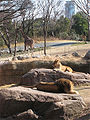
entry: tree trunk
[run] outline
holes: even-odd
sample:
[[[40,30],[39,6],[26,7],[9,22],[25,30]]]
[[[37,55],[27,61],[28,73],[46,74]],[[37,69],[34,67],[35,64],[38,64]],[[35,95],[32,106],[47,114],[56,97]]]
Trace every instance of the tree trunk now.
[[[1,36],[4,41],[6,46],[8,47],[10,55],[12,53],[10,45],[10,41],[8,44],[7,41],[2,32],[0,31]]]
[[[44,41],[44,54],[46,57],[46,44],[47,32],[46,25],[46,21],[44,19],[43,29]]]
[[[90,41],[90,17],[88,20],[88,41]]]
[[[31,28],[32,38],[34,35],[33,31],[34,33],[33,26],[33,22],[34,20],[33,15],[32,13],[32,19]]]
[[[17,45],[16,47],[17,43],[17,31],[14,33],[16,34],[15,41],[14,52],[14,56],[16,56],[16,49]]]
[[[90,7],[89,9],[90,5],[90,1],[88,0],[87,1],[87,7],[88,19],[88,41],[90,41]]]
[[[8,45],[9,53],[12,54],[12,51],[10,45]]]
[[[24,51],[26,51],[26,38],[24,41]]]
[[[46,57],[46,36],[44,34],[44,54]]]
[[[14,56],[16,56],[16,40],[15,38],[15,42],[14,51]]]
[[[14,20],[15,30],[15,41],[14,52],[14,56],[16,56],[16,49],[17,37],[17,31],[16,26],[16,22]]]
[[[24,18],[23,17],[22,26],[23,28],[22,29],[23,33],[22,32],[22,36],[25,31],[24,32],[25,29],[24,22]],[[24,51],[26,51],[26,40],[23,36],[24,40]]]

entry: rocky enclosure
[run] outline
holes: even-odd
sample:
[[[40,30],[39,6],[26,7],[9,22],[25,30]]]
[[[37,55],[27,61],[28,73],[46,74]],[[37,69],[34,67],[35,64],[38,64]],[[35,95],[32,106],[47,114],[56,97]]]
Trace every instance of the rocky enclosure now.
[[[33,60],[32,62],[29,58],[29,60],[26,60],[11,62],[8,61],[0,62],[0,85],[15,83],[19,83],[22,77],[22,75],[26,74],[28,72],[32,69],[39,68],[45,68],[52,69],[52,62],[53,62],[55,58],[53,59],[49,58],[51,59],[45,59],[47,60],[43,59],[44,60],[40,59],[33,59]],[[85,73],[90,73],[88,72],[90,68],[89,66],[90,62],[89,61],[85,62],[86,60],[84,62],[80,61],[82,62],[79,61],[79,63],[77,60],[76,64],[74,61],[73,63],[69,61],[65,62],[62,61],[62,62],[64,65],[68,65],[75,71],[80,71],[82,68],[82,71],[87,69],[87,72]]]
[[[69,79],[73,82],[75,86],[82,86],[84,85],[89,86],[90,84],[90,76],[89,72],[84,73],[78,72],[72,73],[66,72],[56,71],[52,69],[52,64],[53,60],[38,60],[38,59],[33,61],[27,60],[18,61],[10,62],[0,62],[0,85],[15,83],[19,84],[19,86],[8,88],[0,89],[0,120],[61,120],[77,120],[78,117],[81,116],[82,113],[85,108],[86,110],[86,106],[81,96],[80,95],[70,94],[66,94],[52,93],[35,90],[34,90],[30,88],[22,87],[23,86],[31,86],[36,84],[41,81],[45,81],[49,82],[54,81],[60,78],[65,78]],[[77,69],[82,67],[85,62],[86,65],[88,61],[89,65],[90,64],[89,60],[84,60],[84,63],[82,61],[79,63],[75,63]],[[64,61],[65,62],[61,62],[65,65],[69,65],[67,64],[71,65],[69,66],[76,69],[72,64]],[[89,66],[87,67],[83,66],[85,67],[83,68],[89,68]],[[89,69],[87,69],[88,72]]]
[[[85,107],[85,104],[82,99],[79,95],[64,94],[54,93],[49,93],[36,90],[33,90],[29,88],[19,87],[14,87],[10,88],[2,89],[0,91],[0,118],[4,118],[6,120],[71,120],[76,117],[80,115]]]

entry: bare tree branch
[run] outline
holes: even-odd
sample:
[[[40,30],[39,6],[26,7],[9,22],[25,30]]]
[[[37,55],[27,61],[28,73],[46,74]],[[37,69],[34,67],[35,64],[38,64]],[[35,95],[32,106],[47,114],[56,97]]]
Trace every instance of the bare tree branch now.
[[[90,0],[72,0],[81,11],[85,14],[86,14],[88,22],[88,39],[90,42]]]

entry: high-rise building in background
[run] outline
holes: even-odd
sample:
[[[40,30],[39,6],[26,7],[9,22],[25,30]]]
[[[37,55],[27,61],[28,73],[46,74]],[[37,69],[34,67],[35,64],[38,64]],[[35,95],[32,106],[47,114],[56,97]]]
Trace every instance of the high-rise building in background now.
[[[71,19],[72,16],[75,15],[76,11],[75,10],[75,5],[73,1],[66,1],[65,8],[65,17],[66,17],[70,19]]]

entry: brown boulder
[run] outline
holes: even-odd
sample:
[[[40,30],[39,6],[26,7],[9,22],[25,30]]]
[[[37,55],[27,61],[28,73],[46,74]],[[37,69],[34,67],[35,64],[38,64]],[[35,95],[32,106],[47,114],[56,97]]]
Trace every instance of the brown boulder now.
[[[90,50],[85,54],[84,58],[86,59],[90,59]]]
[[[81,73],[79,72],[80,73],[76,72],[78,73],[65,72],[57,71],[50,69],[46,69],[42,68],[44,69],[33,69],[24,75],[23,75],[21,80],[20,85],[30,85],[31,86],[36,84],[41,81],[46,82],[52,82],[60,78],[66,78],[70,80],[76,85],[90,84],[90,74]]]
[[[3,120],[38,120],[38,116],[35,114],[34,113],[31,109],[30,109],[26,111],[18,114],[16,115],[11,116],[4,119],[0,119]]]
[[[81,114],[83,109],[85,108],[85,105],[82,99],[79,95],[69,94],[49,93],[36,90],[33,90],[29,88],[20,87],[20,86],[18,87],[14,87],[5,89],[1,89],[0,92],[0,118],[4,118],[10,120],[11,117],[9,116],[13,116],[15,115],[12,120],[17,118],[17,120],[21,120],[22,117],[23,119],[24,120],[29,120],[29,119],[24,119],[25,115],[28,116],[27,113],[28,109],[30,113],[29,118],[32,115],[35,119],[40,120],[70,120]],[[31,118],[30,120],[33,120]]]

